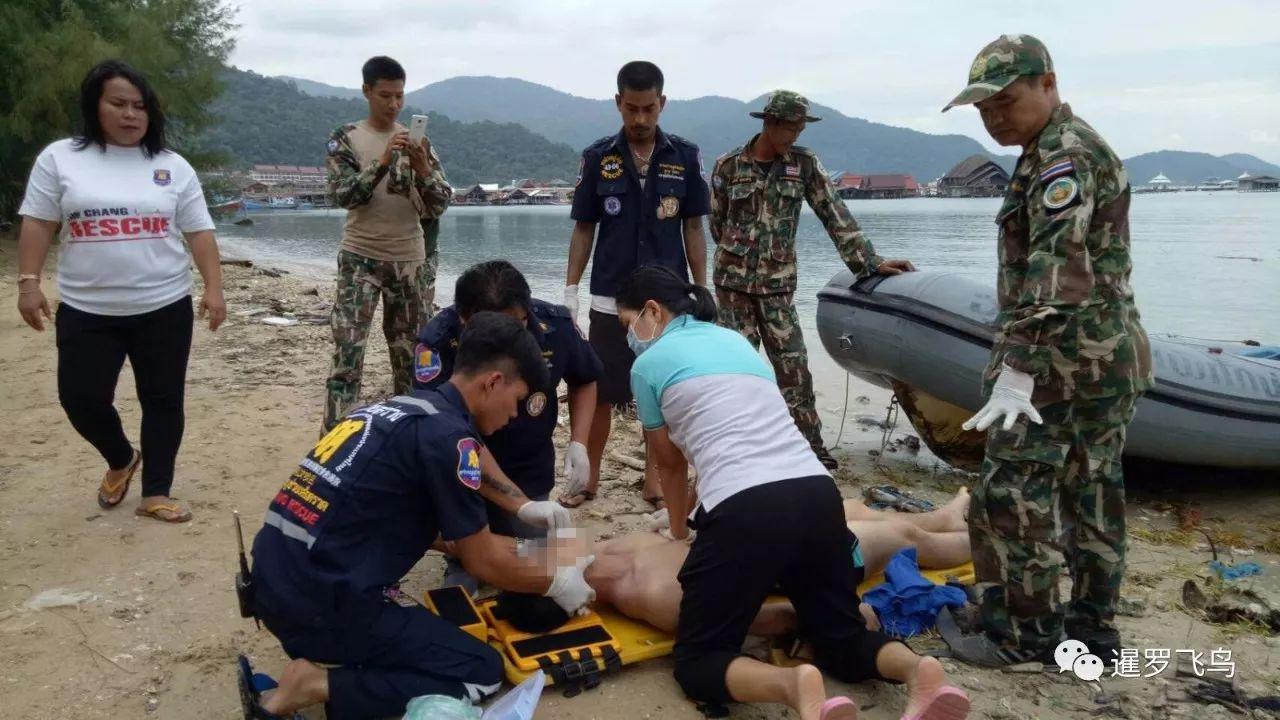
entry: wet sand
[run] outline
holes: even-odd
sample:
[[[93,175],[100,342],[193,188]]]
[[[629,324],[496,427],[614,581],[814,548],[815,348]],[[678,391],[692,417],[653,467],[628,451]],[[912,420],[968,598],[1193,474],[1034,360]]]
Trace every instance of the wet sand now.
[[[6,717],[27,718],[239,718],[233,663],[236,652],[247,652],[262,671],[276,673],[286,659],[271,635],[238,616],[231,582],[236,566],[230,511],[241,510],[249,543],[268,501],[316,438],[331,342],[327,325],[272,327],[236,312],[261,307],[323,317],[332,296],[332,281],[291,275],[269,277],[256,268],[224,267],[230,319],[216,334],[197,326],[189,372],[186,432],[173,493],[192,504],[195,521],[178,527],[134,517],[137,488],[117,510],[103,512],[93,500],[103,463],[70,426],[57,402],[53,329],[38,334],[21,323],[13,282],[0,283],[0,362],[6,370],[0,405],[10,419],[8,439],[0,449],[0,648],[0,679]],[[1237,626],[1214,625],[1178,606],[1183,580],[1206,574],[1209,552],[1201,536],[1176,530],[1196,521],[1221,542],[1241,549],[1264,570],[1258,588],[1272,587],[1280,577],[1280,497],[1270,480],[1233,477],[1224,483],[1199,472],[1170,485],[1157,474],[1134,485],[1129,511],[1133,539],[1125,597],[1139,602],[1119,621],[1129,648],[1232,649],[1242,685],[1255,695],[1280,695],[1280,642]],[[1074,718],[1099,713],[1129,718],[1226,717],[1227,709],[1175,701],[1184,683],[1170,670],[1152,679],[1102,679],[1110,704],[1099,704],[1091,687],[1068,674],[1010,674],[973,669],[945,660],[953,681],[974,696],[974,718]],[[877,456],[883,431],[854,417],[882,418],[888,394],[854,379],[839,456],[841,491],[852,498],[869,484],[894,483],[921,497],[940,502],[972,478],[904,448]],[[671,663],[664,658],[627,668],[594,690],[568,700],[555,690],[545,692],[538,718],[700,718],[671,678]],[[613,456],[641,456],[639,429],[633,419],[620,422],[605,463],[600,498],[576,512],[594,535],[608,537],[643,529],[640,473]],[[829,680],[828,692],[852,694],[868,720],[898,719],[904,698],[901,688],[875,683],[847,686]],[[375,332],[366,356],[364,397],[375,401],[391,392],[385,345]],[[416,594],[440,581],[444,564],[434,553],[418,564],[405,583]],[[139,416],[129,370],[125,369],[116,400],[131,436],[135,437]],[[59,589],[89,595],[79,606],[31,609],[24,606],[39,593]],[[842,383],[819,399],[833,440],[843,398]],[[732,718],[793,718],[779,706],[737,707]],[[0,276],[16,275],[15,243],[0,238]],[[55,291],[51,257],[44,285],[51,298]],[[927,637],[911,641],[918,649],[939,645]],[[894,437],[914,434],[904,418]]]

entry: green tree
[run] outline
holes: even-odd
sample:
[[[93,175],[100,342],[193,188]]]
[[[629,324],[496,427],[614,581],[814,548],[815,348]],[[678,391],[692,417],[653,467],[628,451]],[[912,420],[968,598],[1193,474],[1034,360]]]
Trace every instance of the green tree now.
[[[70,135],[79,128],[78,90],[84,75],[93,64],[113,56],[130,63],[148,75],[161,99],[169,121],[169,144],[199,167],[219,160],[216,156],[198,151],[192,139],[213,120],[205,108],[219,94],[221,68],[233,46],[234,10],[222,0],[8,0],[0,6],[0,79],[0,217],[9,217],[17,208],[33,158],[50,142]]]

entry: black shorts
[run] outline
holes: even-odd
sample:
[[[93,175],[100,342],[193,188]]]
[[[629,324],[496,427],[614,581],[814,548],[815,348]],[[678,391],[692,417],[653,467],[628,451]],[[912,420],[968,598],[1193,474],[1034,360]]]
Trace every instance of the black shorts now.
[[[589,313],[588,341],[603,364],[603,373],[597,381],[597,404],[623,405],[631,401],[630,373],[635,356],[626,341],[627,331],[616,316],[591,309]]]
[[[749,627],[768,594],[778,587],[790,598],[799,620],[799,634],[813,643],[816,665],[824,672],[846,683],[881,677],[875,663],[877,653],[892,639],[882,633],[868,630],[859,609],[858,585],[864,577],[864,569],[855,565],[856,539],[845,524],[841,496],[831,478],[826,475],[783,480],[740,491],[721,502],[711,512],[698,511],[698,535],[677,577],[683,589],[674,650],[675,676],[687,695],[700,702],[731,702],[724,678],[729,664],[738,656]]]

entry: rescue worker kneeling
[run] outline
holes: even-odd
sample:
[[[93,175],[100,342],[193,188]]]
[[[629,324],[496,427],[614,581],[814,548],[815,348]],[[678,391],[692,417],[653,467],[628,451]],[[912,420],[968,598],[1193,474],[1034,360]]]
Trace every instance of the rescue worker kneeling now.
[[[436,693],[477,701],[499,689],[503,670],[498,652],[420,607],[405,608],[386,600],[384,593],[412,568],[439,537],[450,543],[469,573],[494,586],[513,591],[544,594],[573,614],[595,595],[583,579],[581,566],[548,570],[520,560],[514,539],[492,534],[487,527],[485,503],[480,494],[480,437],[493,433],[517,415],[518,405],[532,388],[545,387],[547,371],[537,342],[521,323],[505,315],[490,312],[473,315],[463,334],[450,381],[433,390],[420,390],[351,412],[308,454],[272,502],[253,546],[254,611],[293,659],[284,669],[278,689],[261,700],[261,711],[283,715],[324,701],[331,720],[400,716],[410,698]],[[339,666],[326,670],[315,663]]]

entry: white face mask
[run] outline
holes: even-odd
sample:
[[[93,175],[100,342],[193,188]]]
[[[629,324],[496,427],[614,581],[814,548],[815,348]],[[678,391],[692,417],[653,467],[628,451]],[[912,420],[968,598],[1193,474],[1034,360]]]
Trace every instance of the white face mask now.
[[[653,345],[660,336],[657,326],[657,320],[654,321],[654,325],[651,337],[647,339],[641,339],[636,332],[636,327],[643,315],[643,309],[641,313],[630,325],[627,334],[627,344],[636,356],[640,356],[643,352]]]

